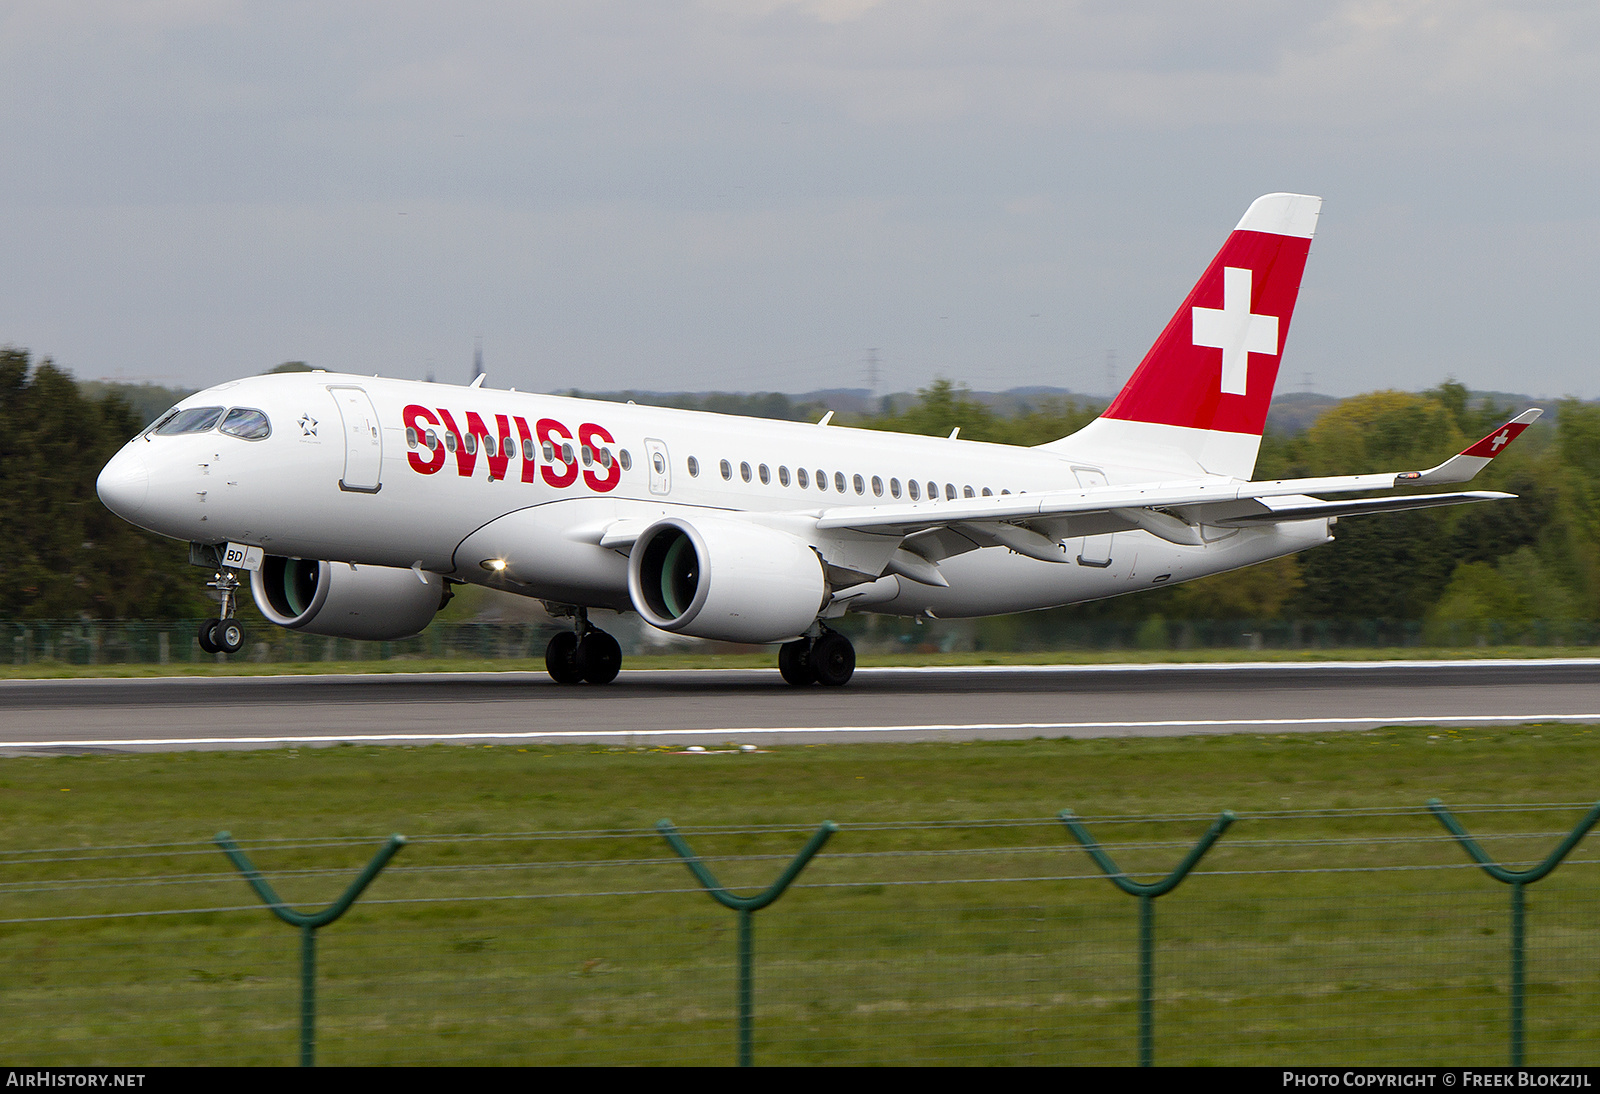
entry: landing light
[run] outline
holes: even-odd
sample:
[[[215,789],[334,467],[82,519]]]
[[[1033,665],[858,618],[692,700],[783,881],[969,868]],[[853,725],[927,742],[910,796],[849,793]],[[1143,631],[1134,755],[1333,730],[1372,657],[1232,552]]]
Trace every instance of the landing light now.
[[[480,566],[487,571],[498,573],[504,571],[507,567],[507,562],[503,559],[495,558],[497,559],[487,559],[480,562]]]

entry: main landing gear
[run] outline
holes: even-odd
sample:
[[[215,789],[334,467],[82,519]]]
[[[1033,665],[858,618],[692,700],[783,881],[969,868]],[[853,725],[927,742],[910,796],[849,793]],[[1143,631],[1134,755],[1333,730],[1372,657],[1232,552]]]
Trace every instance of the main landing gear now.
[[[202,622],[197,633],[197,641],[204,652],[214,654],[218,653],[231,654],[238,653],[244,645],[245,633],[242,627],[234,618],[237,590],[241,582],[231,570],[219,570],[208,586],[218,589],[222,596],[219,618]]]
[[[846,636],[824,628],[815,638],[804,638],[782,645],[779,650],[778,665],[783,679],[791,685],[801,686],[817,683],[827,686],[842,686],[850,680],[855,667],[855,651]]]
[[[595,628],[589,623],[586,608],[577,608],[574,617],[574,630],[561,632],[554,636],[547,647],[546,664],[549,675],[557,684],[575,684],[581,682],[604,684],[613,681],[620,670],[622,656],[619,643],[609,634]]]

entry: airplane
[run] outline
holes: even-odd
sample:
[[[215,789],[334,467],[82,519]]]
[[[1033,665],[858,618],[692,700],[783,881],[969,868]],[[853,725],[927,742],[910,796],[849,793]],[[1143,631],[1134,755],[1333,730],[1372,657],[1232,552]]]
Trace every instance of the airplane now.
[[[608,684],[623,661],[617,640],[589,622],[590,609],[631,611],[668,633],[742,643],[777,644],[781,677],[794,686],[847,684],[856,666],[853,644],[830,624],[850,611],[939,618],[984,616],[1079,603],[1221,573],[1331,542],[1336,521],[1348,517],[1511,498],[1493,490],[1344,498],[1339,495],[1468,482],[1542,412],[1528,409],[1464,451],[1427,470],[1268,481],[1250,480],[1322,199],[1278,192],[1253,201],[1109,408],[1077,433],[1033,448],[835,426],[767,420],[494,389],[325,372],[272,374],[225,382],[184,399],[120,450],[99,474],[97,493],[110,510],[140,527],[190,543],[190,560],[213,569],[222,607],[197,635],[207,652],[237,653],[245,638],[233,614],[243,579],[269,622],[304,633],[370,640],[408,638],[424,629],[460,582],[536,597],[570,625],[548,643],[545,667],[558,684]]]

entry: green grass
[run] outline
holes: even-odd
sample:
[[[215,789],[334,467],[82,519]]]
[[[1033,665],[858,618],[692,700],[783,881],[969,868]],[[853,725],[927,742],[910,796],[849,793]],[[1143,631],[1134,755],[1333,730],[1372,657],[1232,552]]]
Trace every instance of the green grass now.
[[[1157,904],[1158,1063],[1494,1064],[1505,1061],[1507,891],[1475,871],[1420,806],[1432,795],[1451,803],[1584,802],[1600,797],[1600,733],[1580,725],[1459,730],[1410,728],[1339,734],[781,747],[756,753],[567,747],[373,747],[13,758],[0,765],[0,919],[46,918],[0,925],[0,1054],[14,1064],[290,1063],[296,1050],[297,936],[262,909],[91,919],[60,918],[255,904],[245,885],[205,839],[230,828],[288,901],[310,908],[330,901],[393,830],[413,840],[350,915],[320,936],[320,1058],[327,1063],[724,1063],[732,1060],[734,918],[698,891],[649,825],[671,816],[725,882],[747,892],[767,884],[823,818],[842,827],[788,896],[756,917],[757,1063],[1124,1063],[1134,1059],[1134,903],[1111,888],[1052,816],[1066,806],[1081,814],[1126,869],[1163,874],[1223,807],[1243,814],[1191,880]],[[1576,860],[1530,890],[1529,1062],[1589,1064],[1600,1003],[1600,932],[1591,915],[1597,865]],[[1539,859],[1583,810],[1461,814],[1503,859]]]
[[[1203,663],[1495,659],[1593,658],[1600,655],[1597,648],[1513,645],[1449,648],[1410,647],[1309,649],[1074,650],[1015,652],[985,651],[888,654],[860,653],[859,667],[964,666],[1153,663]],[[227,661],[83,665],[41,660],[27,665],[0,665],[0,679],[127,678],[173,676],[243,676],[313,674],[545,671],[542,658],[433,658],[407,656],[380,660],[277,662]],[[662,653],[625,658],[624,669],[776,668],[776,653],[769,651],[741,653]]]

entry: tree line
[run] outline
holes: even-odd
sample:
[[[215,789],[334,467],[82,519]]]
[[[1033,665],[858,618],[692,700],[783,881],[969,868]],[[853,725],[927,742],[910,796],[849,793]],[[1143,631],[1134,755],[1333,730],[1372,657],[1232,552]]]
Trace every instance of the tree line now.
[[[1518,494],[1517,500],[1339,521],[1333,544],[1243,571],[1063,610],[1090,619],[1376,619],[1417,621],[1429,626],[1518,628],[1536,621],[1600,620],[1600,406],[1563,399],[1471,485]],[[186,546],[136,529],[104,510],[93,489],[99,470],[115,451],[183,393],[144,385],[79,383],[48,359],[33,361],[25,349],[0,350],[0,576],[0,621],[89,618],[167,619],[200,617],[212,612],[200,571],[188,566]],[[1422,393],[1379,391],[1343,400],[1298,434],[1270,431],[1263,437],[1257,479],[1426,468],[1457,452],[1520,409],[1473,397],[1463,385],[1449,381]],[[998,414],[960,385],[941,380],[920,391],[913,402],[835,424],[939,436],[959,426],[961,438],[1032,446],[1069,434],[1097,416],[1101,404],[1068,396],[1033,399],[1012,414]],[[779,395],[703,396],[696,407],[779,418],[812,418],[818,408]]]

